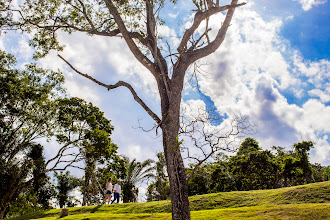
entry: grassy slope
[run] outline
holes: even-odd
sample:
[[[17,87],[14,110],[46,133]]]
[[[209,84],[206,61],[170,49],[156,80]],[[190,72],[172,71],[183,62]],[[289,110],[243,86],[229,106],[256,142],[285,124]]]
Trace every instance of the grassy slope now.
[[[190,197],[190,205],[192,212],[192,219],[288,219],[330,219],[330,181],[317,183],[300,186],[269,190],[262,190],[238,192],[231,192],[210,194]],[[159,201],[161,202],[137,203],[99,206],[79,207],[69,208],[69,216],[62,219],[145,219],[170,219],[170,201]],[[49,219],[57,219],[60,212],[59,208],[45,212],[32,214],[24,216],[19,219],[32,219],[36,218]]]

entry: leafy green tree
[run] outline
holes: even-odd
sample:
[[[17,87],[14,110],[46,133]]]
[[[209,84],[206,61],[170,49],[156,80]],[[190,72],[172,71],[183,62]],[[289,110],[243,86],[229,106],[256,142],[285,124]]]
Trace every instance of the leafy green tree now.
[[[170,192],[169,181],[166,175],[166,162],[165,158],[164,153],[161,152],[157,154],[158,161],[156,163],[156,172],[155,181],[150,184],[149,185],[147,191],[147,201],[156,201],[165,200],[169,198]]]
[[[68,167],[76,167],[78,163],[83,161],[88,162],[89,158],[93,158],[93,163],[102,163],[116,154],[117,147],[111,142],[110,135],[113,128],[110,123],[99,109],[91,104],[77,98],[62,98],[65,94],[62,86],[64,81],[63,74],[41,69],[34,64],[28,65],[25,70],[18,70],[14,68],[16,62],[14,57],[1,51],[0,56],[0,72],[1,76],[0,85],[1,90],[0,99],[0,170],[2,178],[0,178],[0,219],[4,217],[9,203],[15,199],[23,189],[32,187],[39,196],[43,193],[50,194],[42,189],[42,180],[46,178],[45,173],[58,170],[64,170]],[[43,147],[36,142],[42,138],[47,139],[54,138],[59,146],[58,152],[46,162],[43,156]],[[46,197],[42,202],[47,207]]]
[[[122,184],[122,189],[123,201],[124,203],[133,202],[137,202],[138,190],[137,184],[138,184],[147,179],[155,177],[154,176],[154,166],[152,166],[153,160],[149,159],[146,160],[142,162],[138,162],[134,158],[131,162],[128,157],[125,158],[127,169],[125,178]]]
[[[323,173],[324,177],[325,182],[326,181],[330,181],[330,165],[324,168],[324,175]]]
[[[198,195],[205,194],[209,192],[210,179],[210,173],[208,164],[203,164],[205,165],[201,165],[197,170],[196,169],[194,175],[188,180],[188,184],[189,194],[190,196],[194,195]],[[191,169],[187,169],[187,174],[190,174],[194,168],[192,164],[190,168]]]
[[[326,167],[322,166],[320,165],[322,164],[316,163],[315,164],[311,164],[312,172],[312,181],[315,182],[320,182],[325,181],[324,174],[324,172]]]
[[[247,138],[242,144],[239,149],[237,155],[230,158],[230,166],[232,174],[235,179],[236,187],[239,190],[245,190],[264,189],[275,188],[279,180],[279,172],[280,168],[276,162],[275,157],[269,150],[262,151],[258,144],[255,140],[251,138]]]
[[[302,171],[302,175],[304,180],[300,181],[300,184],[306,183],[304,182],[311,183],[312,181],[312,168],[309,162],[309,152],[312,147],[313,149],[313,142],[309,141],[305,141],[298,143],[294,144],[294,148],[297,161],[296,160],[297,166],[299,166]]]
[[[164,23],[159,12],[166,4],[175,4],[176,0],[167,2],[163,0],[157,1],[123,1],[103,0],[99,1],[89,0],[84,1],[40,0],[24,1],[22,6],[19,10],[20,20],[11,23],[12,28],[30,32],[33,28],[35,34],[30,43],[36,48],[36,57],[43,57],[52,49],[63,50],[62,45],[58,42],[57,32],[62,31],[71,33],[76,31],[89,34],[91,36],[116,37],[121,36],[136,59],[154,76],[160,96],[161,117],[155,114],[141,99],[129,83],[121,81],[113,85],[108,85],[97,80],[76,70],[76,72],[90,79],[109,90],[123,86],[129,89],[136,100],[162,130],[164,150],[171,189],[172,209],[173,219],[190,219],[188,188],[184,165],[178,141],[180,125],[180,107],[185,76],[188,72],[187,69],[197,61],[215,52],[223,42],[236,8],[246,3],[238,3],[238,0],[232,0],[229,5],[221,6],[218,1],[191,1],[193,17],[192,25],[177,36],[182,36],[177,48],[177,53],[171,53],[172,49],[162,50],[162,45],[166,45],[166,40],[160,36],[157,28]],[[208,21],[211,17],[226,10],[225,18],[214,32],[214,38],[209,37]],[[196,30],[206,30],[202,34]],[[206,24],[206,28],[202,25]]]
[[[37,187],[39,179],[43,179],[45,168],[45,163],[42,154],[42,146],[35,143],[35,140],[42,138],[50,138],[53,134],[54,122],[56,115],[56,105],[53,99],[56,98],[56,91],[63,91],[61,87],[65,78],[60,73],[48,71],[39,68],[34,64],[27,65],[25,70],[19,70],[15,69],[16,61],[13,56],[0,50],[0,88],[1,92],[0,97],[0,197],[0,219],[4,217],[10,202],[14,200],[19,194],[18,192],[32,186]],[[34,178],[28,178],[31,174]],[[38,176],[38,181],[35,180]]]
[[[82,187],[83,199],[83,205],[98,203],[102,194],[103,189],[100,186],[95,174],[98,165],[113,160],[116,155],[118,147],[113,143],[110,137],[113,130],[113,127],[108,119],[104,117],[104,113],[97,107],[79,98],[59,99],[59,119],[60,124],[63,129],[63,135],[57,137],[62,141],[67,142],[71,141],[73,139],[78,141],[74,144],[78,145],[80,153],[79,158],[84,161],[85,165],[84,169],[85,173]],[[71,137],[65,134],[74,134],[79,137]]]
[[[74,206],[75,202],[73,200],[74,198],[68,194],[71,192],[80,185],[79,183],[79,179],[72,176],[68,170],[64,174],[62,171],[59,173],[55,172],[54,175],[56,177],[57,183],[55,186],[57,193],[56,197],[60,208],[62,208],[66,206],[70,206],[68,207]]]
[[[210,179],[210,192],[214,193],[215,192],[225,192],[237,190],[235,180],[233,176],[232,172],[229,166],[229,162],[230,158],[227,156],[222,154],[218,154],[218,155],[215,162],[211,164],[210,165],[210,170],[211,174]]]
[[[237,155],[245,155],[250,153],[256,151],[262,150],[258,143],[255,139],[251,138],[246,138],[241,144],[238,150]]]

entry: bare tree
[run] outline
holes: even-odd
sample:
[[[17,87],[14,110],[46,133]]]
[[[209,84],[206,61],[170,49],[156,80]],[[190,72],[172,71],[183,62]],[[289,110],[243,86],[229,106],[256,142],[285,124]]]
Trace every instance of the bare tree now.
[[[58,56],[63,60],[77,73],[110,90],[123,86],[129,89],[134,98],[162,130],[163,144],[169,178],[172,204],[172,219],[190,219],[187,179],[178,139],[180,128],[180,107],[185,76],[188,68],[198,60],[211,54],[217,50],[223,42],[236,8],[245,4],[234,0],[228,5],[220,6],[219,1],[214,2],[210,0],[200,1],[193,1],[196,7],[192,25],[181,34],[181,40],[176,53],[172,53],[170,47],[167,55],[161,50],[160,43],[161,39],[157,31],[157,27],[160,23],[159,12],[164,5],[166,1],[146,0],[142,1],[136,0],[132,1],[102,0],[98,1],[92,0],[55,0],[51,1],[43,0],[31,0],[25,2],[25,7],[19,10],[10,10],[20,14],[22,20],[8,24],[9,29],[20,29],[25,30],[36,29],[37,33],[31,43],[37,50],[37,56],[41,57],[45,55],[52,49],[62,49],[56,37],[56,32],[60,30],[71,33],[75,31],[84,32],[90,35],[95,35],[107,37],[121,37],[125,42],[134,56],[156,79],[161,103],[161,117],[154,113],[138,95],[130,84],[122,81],[109,85],[81,72],[73,66],[63,57]],[[215,38],[210,38],[209,18],[221,12],[226,12],[225,19],[219,25]],[[204,31],[200,34],[197,30],[205,25]]]
[[[182,138],[182,145],[181,150],[185,156],[184,159],[187,159],[194,163],[194,167],[191,173],[187,178],[188,181],[194,174],[201,164],[208,160],[216,153],[221,151],[230,152],[236,152],[242,139],[248,135],[251,135],[255,133],[255,126],[248,121],[247,117],[236,116],[230,119],[228,118],[222,117],[218,114],[217,110],[213,108],[209,110],[203,108],[199,108],[195,111],[186,106],[181,110],[180,123],[180,128],[179,133]],[[183,140],[188,140],[186,145]]]

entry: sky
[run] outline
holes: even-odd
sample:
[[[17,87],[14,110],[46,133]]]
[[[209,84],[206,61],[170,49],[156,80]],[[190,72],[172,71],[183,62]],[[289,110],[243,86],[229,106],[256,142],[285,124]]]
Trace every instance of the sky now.
[[[330,166],[330,78],[329,45],[330,29],[329,20],[330,3],[326,0],[247,0],[245,6],[237,8],[223,44],[215,53],[199,61],[203,66],[203,74],[198,75],[199,92],[186,83],[181,106],[189,106],[193,109],[201,109],[215,108],[218,115],[223,118],[223,123],[238,115],[246,117],[256,128],[256,132],[251,137],[255,138],[263,149],[269,149],[273,146],[280,146],[290,150],[294,143],[312,140],[315,146],[310,153],[310,162]],[[112,136],[113,141],[119,146],[118,152],[141,161],[150,158],[156,158],[156,153],[162,151],[162,138],[156,135],[155,130],[148,132],[143,131],[140,126],[147,130],[153,128],[153,122],[145,111],[134,100],[127,88],[120,88],[109,91],[78,75],[56,56],[56,52],[52,52],[38,63],[45,68],[60,69],[65,75],[68,94],[82,98],[98,106],[110,120],[115,129]],[[160,101],[155,80],[143,66],[137,62],[121,38],[90,37],[84,34],[76,33],[69,35],[61,32],[60,39],[66,46],[61,54],[79,70],[90,75],[107,84],[114,84],[121,79],[131,83],[139,95],[154,112],[160,115]],[[191,24],[193,14],[191,1],[183,0],[174,5],[166,5],[161,14],[166,23],[157,30],[175,49],[178,44],[183,29]],[[18,33],[9,33],[0,37],[0,48],[17,56],[21,66],[30,61],[34,50],[28,46],[29,35]],[[58,148],[54,142],[46,143],[46,157],[53,156]],[[215,30],[224,19],[223,13],[210,20],[210,26]],[[215,127],[224,125],[214,123]],[[219,1],[226,4],[230,1]]]

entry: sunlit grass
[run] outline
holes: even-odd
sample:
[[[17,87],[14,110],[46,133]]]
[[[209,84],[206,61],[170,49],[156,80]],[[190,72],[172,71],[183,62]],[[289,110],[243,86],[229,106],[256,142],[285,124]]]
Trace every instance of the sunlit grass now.
[[[330,219],[329,212],[330,214],[330,181],[293,187],[270,190],[261,190],[237,192],[216,193],[190,197],[190,203],[192,219],[289,219]],[[158,202],[120,204],[99,206],[79,207],[69,208],[69,216],[61,219],[157,219],[170,219],[171,206],[170,201],[162,201]],[[33,213],[15,219],[58,219],[61,209],[54,209],[45,212]]]

